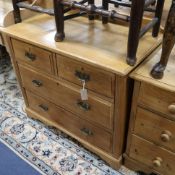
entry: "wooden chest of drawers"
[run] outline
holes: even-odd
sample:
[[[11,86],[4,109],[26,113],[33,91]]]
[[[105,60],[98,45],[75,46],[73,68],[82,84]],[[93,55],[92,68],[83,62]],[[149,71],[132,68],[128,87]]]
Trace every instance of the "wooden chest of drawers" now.
[[[149,72],[152,67],[159,58],[161,50],[160,49],[150,56],[150,60],[146,61],[139,67],[133,72],[131,76],[135,79],[135,85],[133,99],[129,131],[128,138],[127,148],[125,156],[125,165],[137,171],[142,171],[146,173],[154,173],[164,175],[171,175],[175,174],[175,168],[174,164],[175,160],[175,78],[175,68],[174,70],[175,62],[174,58],[175,54],[173,53],[165,74],[164,78],[160,80],[156,80],[150,77]]]
[[[115,24],[108,24],[108,30],[97,20],[94,24],[89,26],[87,19],[82,17],[67,22],[66,34],[71,31],[64,42],[60,43],[54,43],[54,36],[55,32],[54,25],[54,19],[45,15],[39,15],[29,20],[24,21],[23,23],[12,26],[3,31],[6,35],[6,39],[11,49],[11,55],[15,70],[25,99],[27,116],[39,119],[48,124],[53,125],[80,141],[84,146],[97,154],[115,168],[119,168],[122,160],[126,130],[127,119],[129,110],[130,97],[132,92],[132,85],[128,76],[133,67],[128,66],[125,61],[126,48],[117,49],[121,44],[126,45],[127,33],[127,27],[119,26],[121,34],[114,30]],[[141,40],[138,52],[138,60],[137,64],[143,60],[161,42],[160,38],[153,39],[150,32],[145,39]],[[85,87],[88,91],[88,100],[81,100],[80,91],[83,81],[86,82]],[[31,27],[34,30],[26,30]],[[26,33],[23,32],[25,27]],[[96,31],[95,35],[91,34]],[[81,33],[81,35],[76,34]]]

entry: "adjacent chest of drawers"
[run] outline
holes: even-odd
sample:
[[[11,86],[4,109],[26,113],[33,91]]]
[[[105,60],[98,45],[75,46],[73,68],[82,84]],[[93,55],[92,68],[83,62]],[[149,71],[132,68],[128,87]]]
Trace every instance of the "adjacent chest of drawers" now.
[[[93,25],[89,25],[86,18],[79,18],[68,22],[66,30],[69,30],[65,33],[70,33],[65,41],[61,43],[55,43],[54,38],[55,31],[54,27],[54,19],[45,15],[39,15],[20,24],[15,25],[8,28],[4,31],[10,50],[13,63],[24,97],[28,116],[39,119],[48,124],[55,126],[66,133],[80,141],[84,146],[97,154],[115,168],[119,168],[122,160],[122,155],[124,148],[126,129],[126,125],[128,120],[129,106],[132,89],[132,84],[127,74],[134,68],[129,66],[125,62],[125,48],[120,46],[127,43],[127,27],[119,26],[120,35],[115,29],[115,24],[109,24],[107,29],[101,25],[100,21],[96,21]],[[149,33],[147,39],[141,41],[138,53],[138,63],[144,59],[161,41],[159,38],[153,39]],[[82,87],[82,82],[85,82],[85,87],[88,91],[88,100],[82,100],[80,94]],[[22,33],[25,28],[27,33]],[[26,30],[30,28],[34,30]],[[120,51],[116,49],[120,47]]]
[[[174,56],[174,51],[173,53],[164,77],[162,80],[155,80],[150,77],[149,73],[152,67],[159,58],[161,50],[150,56],[151,60],[144,63],[131,75],[135,79],[135,83],[131,116],[127,147],[125,161],[125,165],[133,169],[138,171],[142,171],[146,173],[154,173],[164,175],[173,175],[175,172],[175,165],[174,167],[175,159],[175,72],[174,67],[175,63]]]

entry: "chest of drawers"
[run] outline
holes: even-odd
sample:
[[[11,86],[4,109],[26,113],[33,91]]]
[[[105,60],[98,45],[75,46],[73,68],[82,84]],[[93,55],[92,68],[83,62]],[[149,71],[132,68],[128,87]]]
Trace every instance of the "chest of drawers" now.
[[[128,139],[127,147],[125,157],[125,165],[137,171],[142,171],[149,174],[154,173],[164,175],[173,175],[175,172],[174,161],[175,163],[175,78],[175,71],[174,67],[175,63],[174,56],[175,56],[174,52],[172,53],[169,64],[166,71],[164,79],[158,80],[151,78],[150,73],[152,67],[159,58],[161,50],[156,50],[158,51],[150,56],[150,60],[147,61],[134,71],[131,76],[135,79],[135,84],[132,107]]]
[[[66,133],[80,141],[84,146],[97,154],[107,162],[114,168],[119,168],[122,160],[122,155],[124,148],[126,130],[126,126],[128,119],[129,106],[132,89],[132,85],[128,76],[129,72],[134,68],[127,65],[125,61],[126,48],[121,47],[122,45],[126,46],[127,38],[127,27],[119,26],[119,30],[115,31],[115,24],[108,24],[107,28],[101,25],[100,21],[95,21],[93,25],[87,24],[87,20],[82,17],[72,20],[67,21],[67,33],[71,31],[64,42],[60,43],[55,43],[54,38],[55,30],[54,23],[54,19],[45,15],[38,15],[19,24],[9,27],[3,31],[11,51],[11,55],[14,67],[22,90],[26,105],[26,111],[28,116],[39,119],[49,125],[55,126]],[[138,52],[138,64],[156,47],[161,43],[161,36],[155,39],[151,37],[151,32],[141,40]],[[81,100],[80,93],[80,89],[82,89],[82,81],[85,81],[85,87],[88,91],[88,100]]]

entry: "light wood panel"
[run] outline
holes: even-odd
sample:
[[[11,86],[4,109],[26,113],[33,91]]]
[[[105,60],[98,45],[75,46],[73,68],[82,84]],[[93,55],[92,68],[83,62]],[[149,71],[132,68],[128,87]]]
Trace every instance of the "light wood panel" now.
[[[109,133],[104,131],[103,129],[97,128],[91,124],[77,117],[71,113],[67,111],[66,111],[62,108],[56,106],[52,103],[48,102],[48,100],[44,100],[44,99],[28,91],[26,92],[29,105],[29,108],[37,112],[41,115],[47,119],[57,123],[59,125],[60,125],[77,136],[96,146],[97,146],[106,151],[110,152],[111,150],[112,141],[112,137]],[[100,136],[103,135],[103,137]]]
[[[27,42],[37,45],[58,53],[89,64],[121,75],[126,75],[134,68],[126,64],[127,43],[128,31],[128,27],[119,25],[113,24],[102,25],[100,21],[89,22],[87,18],[83,17],[79,17],[65,22],[65,29],[66,37],[64,42],[60,42],[56,43],[54,40],[55,30],[55,25],[53,17],[46,15],[38,15],[13,26],[3,29],[3,32],[9,35]],[[139,46],[137,56],[138,61],[135,66],[148,56],[160,43],[162,39],[162,34],[160,34],[158,38],[153,38],[151,32],[148,32],[141,40]],[[31,28],[33,30],[27,30]]]
[[[175,120],[175,96],[173,92],[169,92],[162,89],[158,87],[156,87],[147,83],[142,83],[141,86],[140,90],[139,95],[138,103],[142,105],[144,105],[153,110],[156,111],[160,112],[167,115],[172,119]],[[173,109],[174,107],[174,111]]]
[[[76,89],[76,88],[63,83],[59,81],[56,81],[36,72],[26,68],[26,67],[19,66],[19,68],[22,80],[23,87],[42,96],[60,106],[64,107],[69,110],[83,118],[92,121],[101,125],[105,127],[105,128],[112,129],[113,127],[113,104],[109,102],[103,100],[96,97],[90,93],[89,92],[89,97],[86,103],[91,107],[87,110],[83,109],[78,103],[81,102],[80,93],[80,89]]]
[[[162,148],[155,145],[150,142],[139,137],[134,135],[132,135],[132,142],[129,156],[135,160],[136,160],[144,164],[145,164],[151,168],[165,175],[170,175],[174,174],[175,170],[174,161],[175,163],[175,153],[168,151]]]
[[[115,75],[111,73],[89,66],[80,62],[74,61],[67,57],[67,58],[60,55],[57,55],[57,59],[58,73],[59,77],[60,77],[67,80],[71,82],[73,82],[81,86],[82,86],[82,82],[78,76],[77,74],[82,74],[79,76],[84,76],[88,77],[88,80],[86,80],[86,88],[90,89],[100,94],[102,94],[109,97],[114,97],[114,91]]]
[[[162,146],[175,152],[175,122],[172,121],[165,118],[161,117],[158,115],[141,108],[138,108],[137,111],[134,129],[133,133],[134,133],[146,139],[147,140],[149,140],[157,145]]]
[[[52,53],[43,49],[40,48],[23,42],[16,40],[13,39],[12,42],[14,52],[16,60],[20,62],[24,63],[39,69],[40,70],[44,71],[44,72],[52,74],[53,73],[52,69],[53,70],[51,62],[52,60]]]

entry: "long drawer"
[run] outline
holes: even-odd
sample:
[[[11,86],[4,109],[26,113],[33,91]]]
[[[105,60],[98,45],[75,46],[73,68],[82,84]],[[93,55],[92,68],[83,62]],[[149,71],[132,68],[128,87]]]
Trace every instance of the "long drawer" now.
[[[174,175],[175,169],[174,162],[175,164],[175,153],[168,151],[167,150],[162,148],[135,135],[132,135],[132,140],[130,150],[130,154],[129,152],[130,157],[148,166],[156,171],[157,171],[164,175]]]
[[[111,152],[112,138],[111,134],[107,132],[100,128],[94,126],[88,122],[83,120],[69,112],[68,112],[62,108],[58,107],[52,103],[28,91],[26,91],[28,101],[29,105],[29,108],[36,112],[40,115],[47,119],[52,121],[64,128],[75,135],[75,136],[85,140],[93,145],[98,147],[108,152]]]
[[[84,119],[87,119],[94,122],[107,128],[112,129],[113,125],[112,126],[113,116],[113,104],[100,98],[95,96],[88,92],[89,96],[88,101],[81,101],[80,98],[80,89],[77,89],[77,88],[61,82],[59,82],[49,78],[48,77],[22,66],[19,66],[19,68],[22,80],[22,83],[25,88],[42,96],[48,99],[54,103],[65,108],[66,109],[78,115]]]
[[[92,66],[88,66],[88,65],[81,62],[74,61],[69,58],[64,57],[60,55],[57,55],[58,73],[60,77],[74,83],[82,86],[82,84],[81,80],[85,80],[86,82],[86,88],[87,88],[94,91],[98,93],[106,96],[112,98],[114,97],[115,77],[114,74],[95,68]]]
[[[141,83],[140,91],[139,96],[139,103],[142,104],[155,111],[157,111],[167,115],[168,116],[172,119],[175,120],[175,95],[173,92],[169,92],[157,87],[153,86],[149,84],[143,83]]]
[[[136,120],[135,119],[134,133],[138,135],[155,143],[155,144],[163,146],[175,152],[175,122],[162,117],[158,115],[143,109],[138,107],[137,109]]]
[[[33,45],[28,44],[14,39],[12,39],[12,43],[15,56],[15,58],[18,62],[27,64],[36,68],[47,73],[52,74],[52,70],[51,63],[52,53],[46,50],[40,48]]]

